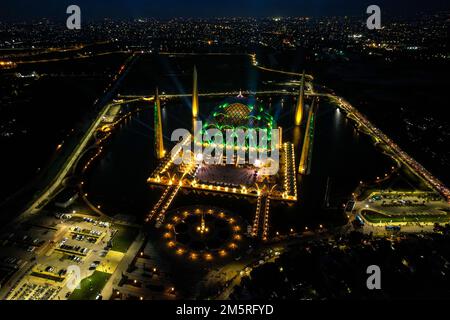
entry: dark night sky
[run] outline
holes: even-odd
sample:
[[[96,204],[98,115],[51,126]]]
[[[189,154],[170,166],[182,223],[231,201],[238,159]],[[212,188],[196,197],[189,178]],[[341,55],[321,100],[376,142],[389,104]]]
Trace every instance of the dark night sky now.
[[[220,1],[212,0],[196,0],[192,1],[182,0],[67,0],[0,0],[0,20],[24,20],[44,17],[66,19],[65,8],[72,3],[80,6],[82,11],[82,17],[89,20],[107,17],[118,18],[153,17],[168,18],[178,16],[190,17],[233,16],[298,16],[363,15],[368,5],[375,4],[380,6],[384,15],[397,15],[401,14],[412,15],[421,11],[431,12],[450,9],[450,2],[446,0],[318,0],[224,0]]]

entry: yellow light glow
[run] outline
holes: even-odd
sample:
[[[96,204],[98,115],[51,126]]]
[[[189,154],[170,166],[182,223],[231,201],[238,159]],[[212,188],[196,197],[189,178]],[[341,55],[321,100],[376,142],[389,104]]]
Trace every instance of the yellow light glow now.
[[[206,254],[205,255],[205,260],[209,261],[213,259],[212,255],[208,253]]]

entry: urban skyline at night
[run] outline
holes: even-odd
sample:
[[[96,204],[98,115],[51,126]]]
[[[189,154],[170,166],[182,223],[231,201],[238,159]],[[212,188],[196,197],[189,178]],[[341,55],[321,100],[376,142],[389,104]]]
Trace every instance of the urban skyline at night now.
[[[83,10],[83,15],[88,21],[109,18],[117,19],[154,18],[164,19],[178,17],[208,18],[213,17],[264,17],[283,16],[287,17],[304,16],[362,16],[366,14],[366,8],[374,4],[380,6],[387,17],[396,16],[411,16],[419,14],[448,10],[448,4],[441,0],[433,0],[425,2],[419,0],[407,1],[395,1],[381,0],[376,2],[363,0],[352,0],[343,2],[338,0],[289,0],[243,1],[233,0],[225,2],[213,2],[204,0],[190,1],[171,0],[167,1],[158,0],[149,2],[144,0],[125,1],[121,0],[108,1],[104,0],[93,1],[81,0],[76,2],[70,1],[56,1],[46,0],[38,2],[28,0],[21,0],[17,1],[7,1],[0,3],[0,19],[13,20],[25,20],[47,18],[61,20],[67,6],[74,4],[80,6]]]

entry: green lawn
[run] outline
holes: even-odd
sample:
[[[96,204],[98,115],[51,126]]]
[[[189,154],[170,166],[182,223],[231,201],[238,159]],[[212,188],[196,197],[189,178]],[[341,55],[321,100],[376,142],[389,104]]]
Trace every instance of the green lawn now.
[[[372,182],[371,184],[364,186],[361,193],[357,198],[360,201],[365,199],[373,192],[387,191],[390,190],[397,192],[432,192],[433,190],[429,188],[423,180],[416,175],[406,166],[402,166],[402,167],[396,175],[386,180],[384,180],[378,183]]]
[[[112,244],[112,249],[110,250],[126,253],[128,249],[135,239],[139,231],[138,229],[139,228],[120,225],[115,225],[114,228],[118,230],[113,239]]]
[[[421,215],[417,214],[391,215],[390,216],[381,214],[377,212],[370,210],[363,210],[361,213],[367,221],[374,223],[378,223],[381,221],[382,223],[399,222],[448,222],[449,220],[448,215],[439,215],[427,214]]]
[[[90,276],[86,278],[81,281],[80,285],[80,289],[75,289],[71,295],[70,294],[69,300],[94,300],[99,292],[100,293],[103,288],[107,282],[110,276],[110,274],[102,272],[96,271]]]

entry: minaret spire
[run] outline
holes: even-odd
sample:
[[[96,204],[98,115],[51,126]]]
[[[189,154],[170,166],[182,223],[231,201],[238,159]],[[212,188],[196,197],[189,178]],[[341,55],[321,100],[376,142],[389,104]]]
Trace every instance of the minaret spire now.
[[[155,98],[154,113],[155,146],[155,150],[157,159],[159,159],[163,158],[165,154],[163,137],[162,124],[161,110],[159,93],[158,92],[158,88],[156,88]]]
[[[304,96],[305,76],[305,71],[303,71],[301,84],[297,104],[295,116],[295,125],[298,126],[301,124],[303,116],[304,102]]]
[[[197,118],[199,109],[198,102],[198,93],[197,74],[197,70],[196,66],[194,66],[193,77],[193,84],[192,103],[192,114],[193,118]]]
[[[314,134],[314,119],[316,110],[316,99],[313,99],[308,115],[306,128],[304,136],[304,139],[299,166],[298,173],[303,175],[307,175],[311,169],[309,164],[311,160],[312,145],[312,141]]]

